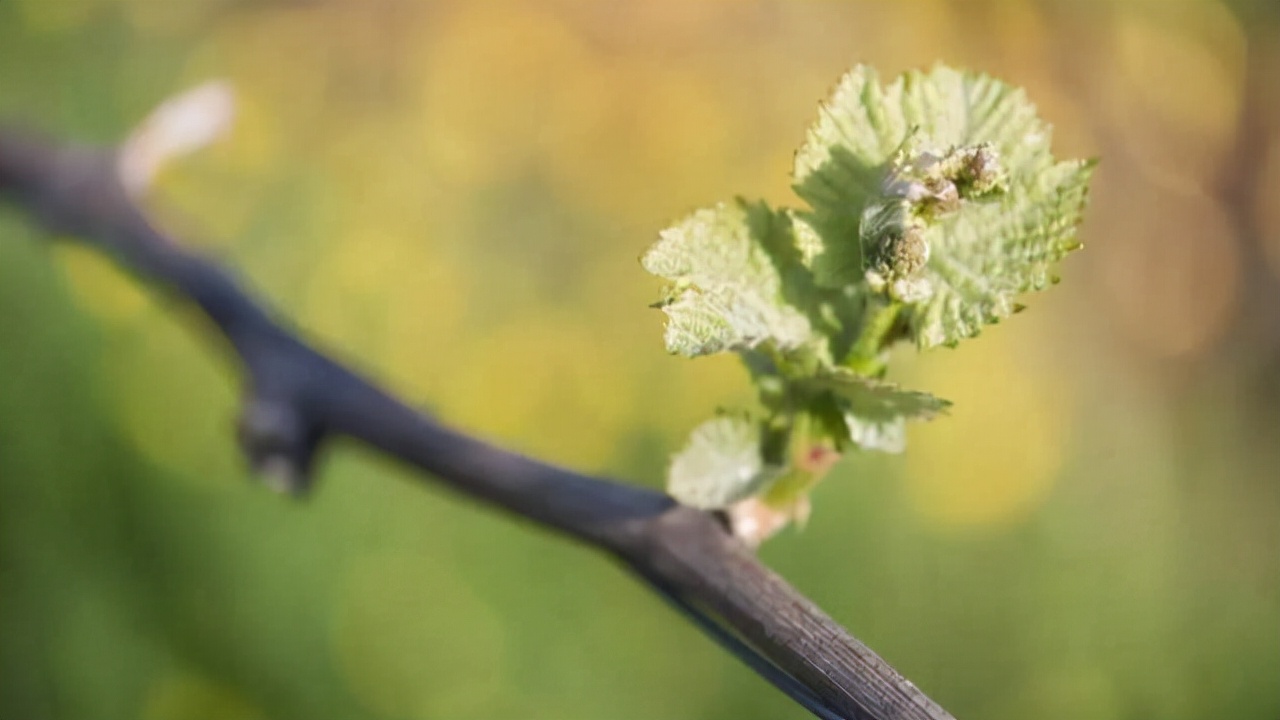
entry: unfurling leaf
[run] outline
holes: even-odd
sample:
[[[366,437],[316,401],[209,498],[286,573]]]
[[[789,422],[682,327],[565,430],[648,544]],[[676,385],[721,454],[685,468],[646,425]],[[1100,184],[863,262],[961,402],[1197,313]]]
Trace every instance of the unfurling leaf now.
[[[665,336],[668,351],[689,357],[730,350],[748,350],[767,340],[780,350],[790,350],[813,340],[813,330],[804,312],[784,299],[783,274],[750,221],[748,205],[735,201],[700,210],[662,232],[659,239],[642,257],[642,264],[650,273],[672,281],[659,305],[668,317]]]
[[[897,453],[905,449],[905,429],[907,420],[928,420],[945,411],[950,406],[949,402],[926,393],[902,389],[892,384],[866,378],[844,369],[838,369],[813,379],[809,384],[814,389],[830,393],[846,427],[847,439],[860,449]]]
[[[744,417],[726,415],[705,422],[694,430],[687,446],[673,459],[668,480],[668,492],[683,504],[706,509],[724,508],[755,493],[775,479],[782,469],[765,463],[762,451],[762,426]]]

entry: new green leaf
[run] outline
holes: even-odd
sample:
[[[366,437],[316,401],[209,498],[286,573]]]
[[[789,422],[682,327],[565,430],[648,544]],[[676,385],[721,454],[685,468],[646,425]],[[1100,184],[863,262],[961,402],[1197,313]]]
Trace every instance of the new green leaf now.
[[[824,285],[841,287],[865,281],[869,290],[903,302],[908,334],[921,347],[956,343],[1013,312],[1017,293],[1042,288],[1050,281],[1049,266],[1079,246],[1074,234],[1081,219],[1091,164],[1078,161],[1056,162],[1050,153],[1050,127],[1038,118],[1024,92],[989,77],[940,67],[927,72],[910,72],[882,87],[874,71],[861,66],[845,76],[821,112],[795,159],[794,180],[797,193],[813,207],[806,217],[823,244],[813,261],[815,277]]]
[[[926,393],[901,389],[893,384],[866,378],[844,369],[836,369],[805,383],[806,387],[815,391],[828,392],[834,401],[834,406],[845,426],[846,439],[861,449],[896,453],[904,450],[906,440],[905,429],[907,420],[928,420],[945,411],[951,403]]]
[[[784,294],[783,273],[765,245],[769,238],[751,222],[751,207],[741,201],[699,210],[661,233],[660,238],[641,258],[645,270],[671,281],[659,306],[667,316],[665,339],[668,351],[690,357],[730,350],[748,350],[767,340],[783,352],[800,347],[814,340],[814,332],[804,310],[789,303]]]
[[[756,493],[780,475],[782,468],[766,464],[762,455],[761,425],[744,417],[726,415],[705,422],[694,430],[687,446],[672,460],[668,482],[668,492],[684,504],[707,509],[723,508]]]

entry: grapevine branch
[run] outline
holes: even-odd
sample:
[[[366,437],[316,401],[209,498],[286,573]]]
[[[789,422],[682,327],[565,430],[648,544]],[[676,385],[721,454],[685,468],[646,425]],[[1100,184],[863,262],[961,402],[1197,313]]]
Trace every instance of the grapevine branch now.
[[[160,156],[202,144],[169,131],[180,125],[164,107],[120,147],[99,148],[51,140],[39,134],[0,126],[0,196],[24,211],[53,235],[74,237],[115,258],[124,267],[175,298],[196,304],[221,334],[245,377],[245,400],[239,424],[240,444],[251,465],[277,488],[296,492],[306,489],[319,448],[329,439],[344,436],[362,442],[443,482],[461,493],[562,533],[612,555],[719,644],[821,719],[936,720],[952,717],[760,561],[729,533],[719,516],[681,505],[663,493],[580,474],[507,451],[452,429],[415,410],[301,339],[287,323],[253,297],[221,265],[188,249],[152,224],[136,199]]]

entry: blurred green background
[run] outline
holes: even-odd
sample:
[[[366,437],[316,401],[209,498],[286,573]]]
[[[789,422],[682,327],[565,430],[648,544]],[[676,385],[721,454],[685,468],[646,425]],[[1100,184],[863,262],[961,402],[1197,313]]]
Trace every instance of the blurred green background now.
[[[956,401],[952,416],[913,430],[906,455],[851,457],[817,491],[812,521],[769,542],[763,558],[961,719],[1278,718],[1280,709],[1280,4],[1267,0],[803,2],[768,1],[0,0],[0,114],[70,137],[113,142],[161,99],[212,76],[233,81],[242,109],[232,136],[165,173],[151,203],[163,224],[231,265],[324,345],[449,422],[555,463],[659,486],[667,457],[715,406],[748,401],[747,379],[731,357],[686,362],[663,354],[655,281],[635,261],[660,228],[689,210],[738,193],[789,204],[788,165],[819,100],[852,63],[869,62],[888,75],[941,60],[1023,84],[1054,126],[1059,157],[1102,155],[1081,252],[1063,265],[1064,285],[957,350],[899,354],[892,377]],[[43,241],[12,208],[0,208],[0,715],[6,718],[444,718],[670,719],[803,718],[805,713],[724,654],[619,570],[589,552],[458,498],[356,447],[334,447],[310,499],[293,503],[251,483],[231,440],[238,381],[188,310],[158,302],[89,250]]]

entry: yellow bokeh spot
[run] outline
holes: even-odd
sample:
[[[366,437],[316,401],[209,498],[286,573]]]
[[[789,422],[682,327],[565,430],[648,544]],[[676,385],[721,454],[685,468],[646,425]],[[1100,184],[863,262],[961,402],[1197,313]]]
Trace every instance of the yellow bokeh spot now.
[[[587,47],[571,28],[545,9],[528,2],[486,2],[461,5],[450,14],[431,16],[433,32],[420,43],[421,102],[424,138],[434,172],[456,183],[470,185],[492,183],[499,175],[521,171],[522,161],[542,148],[546,134],[556,126],[551,111],[564,80],[594,63]]]
[[[469,357],[440,389],[440,406],[446,416],[464,426],[500,439],[540,457],[586,470],[598,469],[613,459],[619,442],[632,425],[636,412],[635,384],[629,380],[626,357],[573,316],[546,309],[486,333],[482,339],[467,348]]]
[[[308,275],[305,294],[297,314],[303,326],[341,348],[352,348],[368,364],[390,367],[397,378],[415,378],[421,369],[412,367],[415,359],[451,346],[458,338],[457,324],[464,310],[463,282],[467,275],[448,256],[432,252],[425,238],[406,233],[404,228],[370,222],[341,231],[341,238],[326,252],[317,255],[318,267]],[[413,384],[421,390],[431,387]]]
[[[147,690],[143,711],[140,716],[144,720],[265,720],[266,714],[233,689],[204,676],[192,673],[167,674]]]
[[[426,166],[420,135],[421,120],[408,114],[388,112],[384,114],[347,118],[326,137],[324,146],[314,148],[315,158],[323,159],[323,173],[337,201],[330,210],[341,216],[339,235],[354,237],[357,242],[370,242],[373,238],[371,230],[386,228],[400,235],[412,235],[416,244],[426,246],[436,242],[435,215],[450,209],[440,198],[440,191]]]
[[[489,717],[499,715],[495,707],[504,689],[504,628],[493,610],[449,568],[431,562],[425,555],[386,555],[359,558],[346,576],[332,622],[332,651],[346,686],[365,706],[382,715],[398,718]]]
[[[1030,366],[1036,361],[1001,338],[1000,328],[985,333],[979,341],[962,345],[922,364],[929,369],[917,383],[956,403],[946,420],[912,427],[910,451],[905,454],[907,488],[913,505],[926,519],[938,525],[957,527],[1009,523],[1024,518],[1045,500],[1062,463],[1073,409],[1061,378],[1046,378]]]
[[[214,173],[208,171],[208,162],[204,157],[198,156],[188,160],[176,162],[174,167],[161,169],[151,193],[156,198],[150,211],[154,221],[180,235],[185,246],[202,248],[223,247],[234,244],[244,233],[254,213],[259,207],[259,196],[249,182],[219,182]]]
[[[723,191],[721,184],[743,160],[752,156],[741,140],[743,126],[712,74],[647,60],[624,60],[609,66],[607,74],[583,79],[599,89],[601,106],[592,110],[591,121],[580,140],[549,159],[552,185],[561,198],[590,206],[605,216],[650,216],[655,205],[683,210]]]
[[[451,351],[468,332],[461,324],[468,300],[468,277],[465,268],[443,257],[434,256],[421,266],[411,270],[413,277],[386,288],[386,347],[385,366],[392,381],[412,398],[435,397],[440,387],[449,381],[445,365],[450,359]]]
[[[151,300],[137,280],[124,273],[107,257],[97,250],[75,243],[63,243],[55,246],[55,257],[76,301],[80,306],[101,319],[116,322],[128,320],[136,316],[151,305]]]

